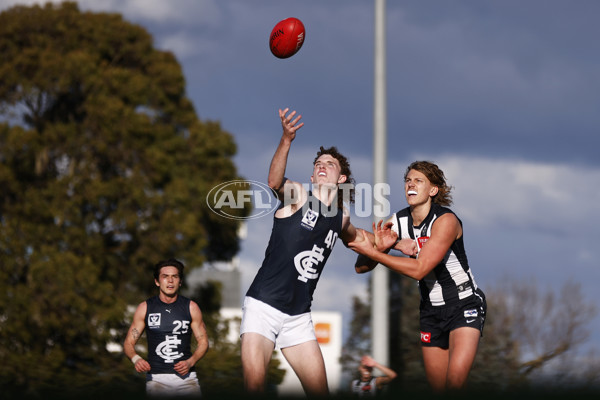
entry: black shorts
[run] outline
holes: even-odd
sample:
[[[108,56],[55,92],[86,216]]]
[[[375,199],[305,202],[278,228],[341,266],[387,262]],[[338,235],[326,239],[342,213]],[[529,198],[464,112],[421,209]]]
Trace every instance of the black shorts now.
[[[446,350],[449,346],[449,335],[452,330],[463,327],[472,327],[479,330],[483,335],[483,330],[487,308],[485,297],[479,289],[475,295],[461,301],[455,305],[449,306],[440,306],[436,307],[428,305],[421,304],[420,311],[420,320],[421,342],[422,346],[429,347],[439,347]]]

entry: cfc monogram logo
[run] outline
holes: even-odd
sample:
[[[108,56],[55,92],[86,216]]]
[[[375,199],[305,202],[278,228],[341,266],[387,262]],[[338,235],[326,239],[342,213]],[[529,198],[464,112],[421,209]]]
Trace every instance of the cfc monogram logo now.
[[[156,354],[165,360],[165,363],[172,363],[183,356],[183,353],[177,352],[177,345],[181,344],[181,340],[175,335],[172,336],[166,335],[165,340],[158,345],[156,349]]]
[[[294,263],[297,270],[300,275],[298,276],[298,280],[305,282],[309,279],[316,279],[319,275],[315,267],[319,265],[324,259],[324,254],[323,256],[324,249],[317,246],[318,245],[313,245],[312,250],[304,251],[298,254],[294,258]]]

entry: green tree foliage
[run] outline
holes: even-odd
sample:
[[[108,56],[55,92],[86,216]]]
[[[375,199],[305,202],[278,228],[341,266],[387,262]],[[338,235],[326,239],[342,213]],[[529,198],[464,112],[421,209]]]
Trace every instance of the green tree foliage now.
[[[216,184],[239,178],[232,159],[237,149],[231,136],[215,122],[201,122],[185,92],[185,80],[173,53],[153,49],[152,37],[142,28],[127,22],[118,14],[80,12],[75,2],[55,5],[10,8],[0,14],[0,207],[0,387],[36,394],[63,387],[84,388],[125,383],[133,376],[130,363],[106,350],[107,341],[122,342],[127,326],[123,316],[127,304],[136,304],[156,291],[151,278],[151,266],[159,260],[174,256],[193,268],[207,261],[228,259],[238,251],[237,222],[217,216],[206,207],[205,196]],[[241,209],[239,215],[246,215],[249,210]]]

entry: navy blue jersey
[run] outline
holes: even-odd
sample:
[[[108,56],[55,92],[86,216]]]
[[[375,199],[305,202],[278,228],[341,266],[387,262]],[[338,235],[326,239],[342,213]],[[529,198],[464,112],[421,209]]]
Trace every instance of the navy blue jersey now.
[[[422,302],[426,305],[440,306],[454,304],[475,294],[478,290],[469,266],[464,246],[463,235],[453,242],[445,257],[429,274],[419,281],[419,285]],[[400,239],[411,238],[417,242],[419,251],[431,235],[432,226],[438,218],[447,213],[455,214],[448,208],[432,203],[431,209],[428,215],[419,226],[414,226],[409,208],[402,209],[396,215],[393,228],[398,234]]]
[[[334,206],[330,209],[317,199],[309,195],[309,199],[306,205],[287,218],[274,217],[274,221],[270,239],[265,254],[264,261],[248,291],[247,296],[257,299],[289,315],[298,315],[310,311],[314,291],[326,262],[341,231],[342,225],[343,210]]]
[[[192,354],[190,345],[192,333],[191,325],[192,319],[190,311],[190,299],[179,295],[174,303],[167,304],[161,301],[158,295],[146,300],[147,308],[145,319],[148,345],[148,361],[151,367],[150,374],[176,373],[173,368],[180,361],[190,358]],[[190,371],[194,370],[193,366]]]

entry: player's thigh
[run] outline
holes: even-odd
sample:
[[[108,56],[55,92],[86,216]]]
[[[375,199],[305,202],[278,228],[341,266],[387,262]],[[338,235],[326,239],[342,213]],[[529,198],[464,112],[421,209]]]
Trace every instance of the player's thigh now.
[[[446,378],[448,370],[449,350],[438,347],[432,347],[422,346],[422,352],[427,380],[435,391],[444,391],[446,384]]]
[[[302,374],[311,375],[325,375],[325,366],[321,350],[316,340],[312,340],[300,344],[280,349],[282,353],[290,365],[298,375]]]
[[[252,332],[247,332],[242,335],[241,340],[241,357],[244,371],[255,372],[266,371],[268,365],[270,361],[275,345],[271,340],[260,334]]]
[[[449,367],[451,371],[461,372],[467,374],[473,364],[477,351],[481,334],[479,329],[468,327],[461,327],[450,332],[449,344],[450,342],[449,350],[450,352]]]

